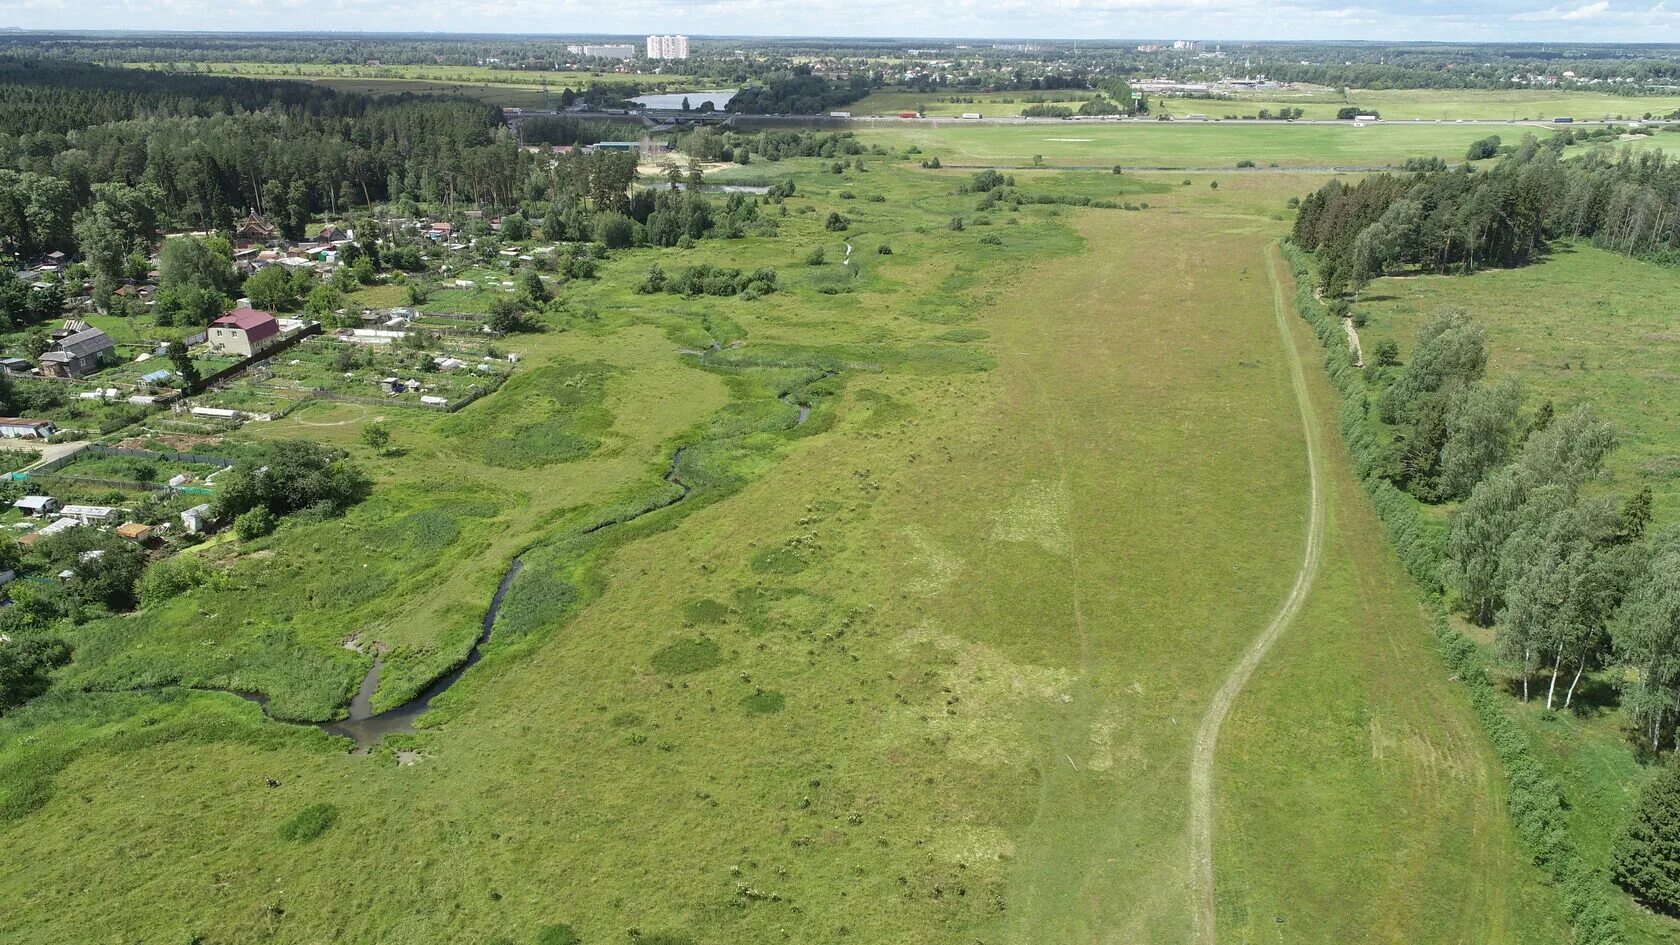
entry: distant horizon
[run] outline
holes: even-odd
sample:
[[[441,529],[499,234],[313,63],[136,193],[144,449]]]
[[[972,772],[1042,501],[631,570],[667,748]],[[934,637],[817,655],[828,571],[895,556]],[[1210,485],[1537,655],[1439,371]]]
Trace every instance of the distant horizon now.
[[[502,30],[476,31],[442,30],[321,29],[149,28],[97,27],[65,28],[0,25],[0,33],[55,35],[126,36],[377,37],[416,37],[637,42],[653,35],[682,35],[691,39],[712,42],[732,40],[753,41],[819,41],[842,43],[851,40],[874,42],[1013,43],[1120,45],[1197,41],[1210,45],[1228,44],[1247,45],[1301,44],[1306,45],[1512,46],[1680,47],[1680,35],[1667,41],[1523,39],[1493,40],[1388,38],[1213,37],[1185,34],[1095,37],[996,35],[838,34],[810,33],[709,33],[675,30],[632,32],[541,32]]]
[[[1002,42],[1117,43],[1188,39],[1225,43],[1335,42],[1372,43],[1669,45],[1680,42],[1680,6],[1670,10],[1667,0],[1482,0],[1462,4],[1443,0],[1227,0],[1216,8],[1210,0],[1057,0],[1048,6],[1019,0],[967,0],[909,8],[882,0],[861,0],[845,8],[831,9],[779,0],[627,0],[606,10],[582,0],[323,0],[310,6],[311,21],[333,23],[333,29],[298,29],[294,9],[206,0],[17,0],[0,27],[9,32],[187,34],[404,35],[549,38],[628,37],[676,33],[707,40],[904,40]],[[751,34],[738,31],[744,21],[760,28]],[[465,22],[482,28],[462,31]]]

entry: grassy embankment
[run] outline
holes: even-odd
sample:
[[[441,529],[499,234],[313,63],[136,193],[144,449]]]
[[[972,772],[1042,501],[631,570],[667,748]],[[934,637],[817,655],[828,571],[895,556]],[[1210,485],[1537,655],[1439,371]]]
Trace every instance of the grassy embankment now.
[[[806,161],[781,164],[800,184],[779,236],[617,254],[598,282],[569,288],[583,316],[509,343],[525,356],[515,380],[456,416],[384,410],[400,452],[375,458],[357,439],[378,408],[322,403],[239,436],[306,436],[349,448],[378,475],[376,496],[341,521],[288,525],[267,540],[205,551],[228,578],[150,613],[87,626],[56,694],[0,722],[1,934],[44,943],[81,941],[90,927],[134,938],[356,942],[435,937],[530,940],[544,923],[568,921],[590,941],[682,930],[674,941],[805,939],[923,942],[989,940],[1182,942],[1190,925],[1184,821],[1190,737],[1202,705],[1294,580],[1306,507],[1301,432],[1275,327],[1265,251],[1301,178],[1252,175],[1211,190],[1208,178],[1033,175],[1024,188],[1150,202],[1145,212],[1029,206],[980,227],[959,175],[873,160],[869,172],[834,176]],[[1427,626],[1341,471],[1331,507],[1331,558],[1307,612],[1276,649],[1230,720],[1218,770],[1220,921],[1230,940],[1270,940],[1288,901],[1287,929],[1307,940],[1522,941],[1550,929],[1530,871],[1513,857],[1489,753],[1427,644]],[[74,688],[176,680],[266,690],[280,711],[318,718],[340,706],[368,660],[338,646],[347,635],[392,646],[379,702],[389,706],[461,654],[507,561],[528,548],[489,654],[440,704],[432,727],[360,759],[313,731],[263,721],[252,706],[218,694],[76,695]],[[628,287],[653,263],[779,267],[784,291],[757,302],[634,295]],[[581,528],[671,498],[663,477],[677,446],[690,499],[587,539]],[[285,825],[320,802],[336,806],[337,820],[317,839]],[[775,394],[790,390],[817,408],[803,427]],[[830,208],[853,219],[843,235],[821,227]],[[677,352],[729,343],[704,363]],[[395,765],[394,747],[418,751],[418,764]],[[829,264],[798,265],[819,244]]]

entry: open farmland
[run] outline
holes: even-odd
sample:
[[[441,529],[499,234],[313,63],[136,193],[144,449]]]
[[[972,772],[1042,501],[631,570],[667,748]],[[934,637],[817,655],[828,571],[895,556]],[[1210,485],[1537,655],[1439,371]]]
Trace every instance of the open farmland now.
[[[1102,172],[1020,174],[1022,193],[1148,204],[1147,210],[1028,204],[977,211],[969,173],[870,156],[867,171],[796,158],[775,170],[798,184],[774,235],[615,251],[568,299],[593,317],[545,315],[545,331],[518,339],[522,360],[510,379],[454,415],[377,404],[318,402],[227,436],[232,448],[292,436],[344,448],[375,478],[374,496],[340,519],[293,521],[254,541],[212,541],[194,552],[224,576],[136,614],[73,630],[78,657],[48,696],[0,719],[0,938],[83,942],[89,926],[129,940],[533,941],[539,928],[566,922],[587,941],[1557,941],[1559,927],[1503,811],[1499,771],[1330,432],[1335,410],[1312,341],[1278,306],[1294,295],[1273,256],[1289,198],[1322,181],[1309,175],[1111,175],[1110,165],[1189,146],[1152,126],[1086,130],[1067,160]],[[281,720],[339,716],[378,653],[376,709],[399,705],[461,661],[499,584],[508,589],[483,659],[437,702],[418,731],[348,754],[346,742],[266,717],[257,705],[205,688],[259,692]],[[641,294],[632,287],[653,264],[778,269],[778,290],[762,298]],[[1245,686],[1240,685],[1198,786],[1196,736],[1216,696],[1304,576],[1312,589]],[[914,130],[924,155],[1014,154],[1019,128]],[[1199,889],[1194,825],[1209,816],[1212,889]],[[1274,145],[1300,164],[1342,128]],[[1309,519],[1324,529],[1318,568],[1305,568]],[[376,452],[361,441],[378,420],[395,448]],[[302,382],[327,370],[298,353]]]
[[[859,127],[859,139],[892,147],[916,146],[925,157],[937,155],[944,164],[1019,167],[1031,165],[1036,155],[1047,165],[1104,168],[1116,165],[1131,167],[1234,167],[1240,161],[1294,168],[1397,166],[1409,158],[1433,157],[1460,158],[1470,143],[1491,133],[1486,126],[1309,125],[1154,122],[1107,123],[1067,121],[1001,126],[967,124],[956,118],[949,121],[922,121]],[[1547,136],[1548,129],[1525,127],[1520,130]]]
[[[1529,89],[1349,89],[1340,94],[1334,89],[1304,87],[1298,90],[1261,90],[1216,98],[1162,97],[1152,99],[1152,110],[1179,116],[1190,112],[1216,116],[1257,114],[1259,109],[1301,108],[1306,119],[1334,119],[1340,109],[1351,106],[1395,120],[1546,120],[1563,115],[1580,120],[1620,118],[1665,117],[1680,109],[1680,95],[1650,95],[1628,96],[1594,92]]]

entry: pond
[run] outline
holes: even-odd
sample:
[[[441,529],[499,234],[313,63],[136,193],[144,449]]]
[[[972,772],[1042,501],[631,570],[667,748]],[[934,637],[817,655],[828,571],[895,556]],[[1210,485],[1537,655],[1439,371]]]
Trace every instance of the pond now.
[[[737,93],[738,89],[720,89],[672,93],[652,94],[635,97],[630,100],[651,109],[681,109],[684,98],[688,100],[692,109],[699,109],[704,102],[711,101],[717,111],[722,111],[729,100]]]

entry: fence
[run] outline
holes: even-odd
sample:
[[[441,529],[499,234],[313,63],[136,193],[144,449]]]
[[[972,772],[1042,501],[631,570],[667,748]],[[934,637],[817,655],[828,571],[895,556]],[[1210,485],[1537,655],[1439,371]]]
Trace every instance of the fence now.
[[[184,462],[230,468],[236,463],[226,457],[188,453],[164,452],[90,444],[79,449],[10,476],[13,481],[27,481],[74,486],[97,487],[135,491],[161,491],[173,489],[194,494],[212,494],[211,490],[194,486],[170,486],[166,483],[61,474],[56,471],[85,457],[107,455]]]
[[[310,323],[289,336],[283,337],[272,347],[203,378],[184,393],[188,395],[198,394],[221,382],[241,374],[254,365],[270,359],[307,338],[320,334],[322,330],[320,323]]]

